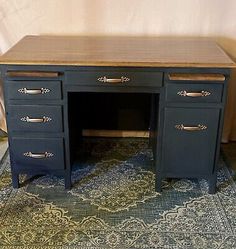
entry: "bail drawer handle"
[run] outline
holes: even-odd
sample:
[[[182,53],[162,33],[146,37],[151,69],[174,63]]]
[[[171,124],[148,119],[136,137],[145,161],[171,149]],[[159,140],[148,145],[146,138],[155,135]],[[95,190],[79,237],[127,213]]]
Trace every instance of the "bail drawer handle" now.
[[[106,76],[102,76],[104,77],[101,77],[97,79],[99,82],[108,83],[122,83],[130,81],[130,78],[122,76],[119,78],[107,78]]]
[[[200,124],[199,124],[196,126],[185,126],[182,124],[177,124],[179,125],[175,125],[175,128],[179,130],[192,131],[197,131],[206,130],[207,128],[207,126]]]
[[[211,93],[207,91],[193,92],[188,92],[184,90],[185,91],[181,91],[177,92],[178,95],[186,97],[205,97],[211,95]]]
[[[22,154],[26,157],[35,158],[33,159],[38,159],[49,158],[54,156],[54,154],[50,152],[38,153],[26,152]]]
[[[52,118],[44,116],[41,118],[31,118],[27,116],[26,117],[22,117],[20,120],[24,122],[33,123],[44,123],[49,122],[53,119]]]
[[[36,95],[42,94],[45,94],[51,91],[49,90],[51,89],[43,88],[38,89],[34,89],[20,88],[22,89],[18,89],[18,93],[19,92],[23,94]]]

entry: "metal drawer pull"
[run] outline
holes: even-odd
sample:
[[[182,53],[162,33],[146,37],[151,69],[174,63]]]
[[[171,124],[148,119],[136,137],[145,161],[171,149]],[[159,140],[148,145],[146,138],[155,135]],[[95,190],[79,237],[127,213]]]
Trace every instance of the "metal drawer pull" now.
[[[175,125],[175,128],[179,130],[192,131],[197,131],[206,130],[207,128],[207,126],[199,124],[196,126],[185,126],[182,124],[178,125]]]
[[[54,156],[54,154],[50,152],[38,153],[26,152],[22,154],[24,155],[24,156],[37,159],[49,158]]]
[[[22,117],[20,120],[24,122],[33,123],[44,123],[49,122],[53,119],[52,118],[44,116],[41,118],[31,118],[27,116],[26,117]]]
[[[20,88],[22,89],[18,89],[18,92],[25,94],[36,95],[41,94],[45,94],[51,91],[49,90],[51,89],[44,88],[38,89],[34,89]]]
[[[129,78],[122,76],[120,77],[122,78],[108,78],[105,76],[98,78],[97,80],[104,83],[122,83],[130,81],[130,78]]]
[[[186,96],[189,97],[205,97],[211,95],[211,93],[206,91],[196,92],[188,92],[184,90],[185,91],[181,91],[177,92],[178,95],[186,97]]]

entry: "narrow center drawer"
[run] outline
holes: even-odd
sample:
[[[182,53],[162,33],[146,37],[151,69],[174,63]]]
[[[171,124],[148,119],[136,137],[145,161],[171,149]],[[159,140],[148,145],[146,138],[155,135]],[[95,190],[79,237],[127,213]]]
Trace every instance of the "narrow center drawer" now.
[[[97,71],[66,71],[66,84],[76,85],[93,86],[98,86],[117,87],[126,86],[133,87],[137,86],[144,87],[161,87],[162,83],[163,73],[159,72],[145,71],[136,72],[138,71],[106,71],[101,70]]]
[[[9,105],[7,114],[8,118],[8,128],[10,131],[27,132],[62,132],[63,128],[62,121],[62,106],[58,106],[24,105]]]
[[[23,81],[7,81],[6,80],[5,85],[7,96],[5,97],[11,100],[42,100],[61,99],[61,82],[59,81],[25,81],[21,80]]]
[[[64,157],[63,138],[22,138],[14,137],[10,139],[11,150],[10,150],[14,164],[15,170],[22,170],[29,169],[33,171],[44,171],[51,170],[64,169]]]
[[[166,86],[166,100],[172,102],[221,102],[222,100],[223,88],[223,84],[219,83],[214,84],[214,83],[207,84],[201,83],[167,83]]]

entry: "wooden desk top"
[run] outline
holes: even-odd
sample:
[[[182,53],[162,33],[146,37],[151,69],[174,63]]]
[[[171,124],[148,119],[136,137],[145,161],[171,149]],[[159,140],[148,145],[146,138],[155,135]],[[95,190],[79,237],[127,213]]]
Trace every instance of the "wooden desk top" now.
[[[231,68],[236,67],[236,65],[213,40],[202,38],[168,38],[146,37],[88,37],[66,36],[26,36],[0,58],[0,64],[40,65],[64,65],[87,66],[120,66],[155,67],[206,67]]]

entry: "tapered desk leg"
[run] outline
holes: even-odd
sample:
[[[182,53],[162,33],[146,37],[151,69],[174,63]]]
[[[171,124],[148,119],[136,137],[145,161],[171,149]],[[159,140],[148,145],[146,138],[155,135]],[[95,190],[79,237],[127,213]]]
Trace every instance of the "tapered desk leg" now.
[[[211,194],[215,194],[216,192],[216,182],[217,180],[216,173],[215,173],[210,177],[208,183],[209,181],[209,189],[208,193]]]
[[[157,174],[156,178],[155,187],[156,192],[161,192],[162,190],[162,178],[163,180],[162,176]]]
[[[19,174],[13,173],[12,174],[12,182],[13,188],[19,188],[20,187],[19,180]]]
[[[65,176],[65,188],[66,190],[70,190],[71,188],[72,183],[71,182],[71,172],[70,171],[66,171]]]

